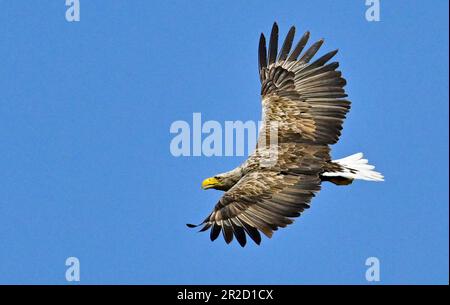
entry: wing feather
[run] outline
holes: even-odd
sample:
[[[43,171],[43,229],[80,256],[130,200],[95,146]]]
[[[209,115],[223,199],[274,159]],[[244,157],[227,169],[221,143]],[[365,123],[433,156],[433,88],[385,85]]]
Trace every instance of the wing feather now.
[[[221,198],[210,215],[204,222],[204,231],[211,227],[211,240],[215,240],[221,231],[226,243],[231,243],[234,236],[241,246],[246,246],[246,233],[258,245],[261,241],[260,231],[270,239],[274,231],[293,223],[293,217],[298,217],[308,204],[315,192],[320,189],[320,180],[318,175],[299,175],[295,176],[272,171],[256,171],[247,174]],[[298,190],[298,193],[293,195],[288,192]]]
[[[210,225],[212,224],[212,227],[210,233],[210,237],[211,241],[214,241],[219,235],[221,231],[221,227],[218,223],[214,222],[215,223],[211,223]]]
[[[277,58],[278,44],[278,27],[277,23],[274,23],[271,33],[269,44],[269,56],[268,61],[269,65],[274,64]]]
[[[300,57],[299,62],[308,63],[312,58],[318,51],[322,45],[324,41],[325,40],[321,39],[320,40],[316,42]]]
[[[290,61],[296,61],[298,57],[306,45],[308,41],[310,36],[310,32],[308,31],[306,32],[305,32],[297,44],[295,48],[291,54],[288,59],[288,63]]]
[[[282,61],[286,60],[287,56],[288,56],[292,46],[293,41],[295,34],[295,28],[296,27],[292,26],[287,34],[280,52],[278,59],[278,61]]]
[[[267,66],[267,57],[266,42],[264,34],[261,34],[259,44],[259,53],[258,51],[259,58],[258,56],[259,62],[259,71],[261,80],[262,82],[262,72]]]
[[[275,121],[283,125],[278,131],[278,141],[311,143],[323,145],[329,145],[337,142],[341,133],[343,122],[350,108],[350,102],[342,99],[347,96],[344,89],[346,82],[341,72],[337,70],[339,63],[335,62],[327,63],[337,54],[337,50],[329,52],[314,61],[310,62],[323,44],[325,40],[321,39],[314,43],[302,54],[310,35],[307,31],[297,44],[293,51],[289,55],[295,31],[292,27],[287,35],[279,56],[275,62],[278,31],[276,23],[272,29],[269,45],[269,58],[268,65],[261,70],[261,90],[263,109],[263,128],[268,128],[268,124]],[[260,50],[265,48],[260,45]]]

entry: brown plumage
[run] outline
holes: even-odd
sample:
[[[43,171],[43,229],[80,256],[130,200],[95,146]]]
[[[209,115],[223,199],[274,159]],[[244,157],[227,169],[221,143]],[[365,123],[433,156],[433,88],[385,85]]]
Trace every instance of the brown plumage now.
[[[265,35],[261,34],[259,46],[259,68],[263,114],[263,125],[260,131],[257,148],[242,165],[231,171],[205,180],[204,184],[205,188],[213,188],[226,191],[209,216],[201,223],[203,232],[210,229],[210,239],[215,240],[221,232],[226,242],[230,243],[234,236],[241,246],[245,246],[247,234],[258,245],[261,241],[260,231],[269,238],[278,228],[287,226],[309,206],[311,200],[320,189],[322,180],[331,181],[336,180],[342,185],[354,179],[349,177],[324,178],[323,173],[332,174],[345,171],[345,166],[331,161],[329,145],[336,143],[341,135],[342,125],[350,106],[343,88],[347,82],[336,69],[340,65],[336,62],[327,63],[338,51],[327,53],[314,61],[310,62],[323,43],[323,39],[314,43],[302,53],[310,35],[308,31],[304,34],[291,53],[295,32],[295,26],[290,29],[281,48],[278,53],[278,27],[275,22],[272,29],[267,51]],[[267,144],[271,134],[271,126],[276,126],[277,144],[273,147]],[[275,160],[267,164],[263,162],[268,156],[272,156],[276,154]]]

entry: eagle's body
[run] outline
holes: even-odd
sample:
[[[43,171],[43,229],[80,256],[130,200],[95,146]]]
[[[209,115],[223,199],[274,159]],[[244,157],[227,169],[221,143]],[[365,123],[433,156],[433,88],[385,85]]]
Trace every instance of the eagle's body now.
[[[259,70],[260,74],[263,117],[263,124],[260,131],[257,148],[242,165],[231,171],[206,179],[202,185],[205,189],[210,188],[226,191],[215,207],[213,211],[202,223],[201,232],[211,228],[211,240],[215,240],[222,231],[226,243],[231,242],[234,236],[243,247],[246,242],[246,233],[258,244],[261,242],[260,231],[270,238],[274,230],[292,223],[292,219],[308,208],[312,198],[320,189],[322,181],[329,181],[341,185],[349,184],[355,179],[380,181],[384,178],[358,154],[339,160],[331,161],[329,145],[338,142],[343,121],[351,105],[343,88],[347,82],[341,76],[337,62],[327,63],[338,51],[333,51],[310,63],[310,61],[322,44],[323,40],[316,42],[301,55],[310,33],[306,32],[291,53],[295,27],[291,28],[279,53],[278,49],[278,27],[276,22],[273,26],[267,53],[265,37],[261,34],[259,49]]]

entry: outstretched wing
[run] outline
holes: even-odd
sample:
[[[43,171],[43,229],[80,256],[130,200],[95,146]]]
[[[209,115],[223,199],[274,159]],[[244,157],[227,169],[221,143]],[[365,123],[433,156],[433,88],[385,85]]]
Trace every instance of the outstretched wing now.
[[[268,51],[267,53],[265,36],[261,34],[259,46],[259,70],[261,82],[261,91],[263,111],[263,121],[266,127],[271,123],[277,122],[278,136],[278,143],[291,142],[328,145],[336,143],[341,133],[342,124],[350,107],[350,102],[345,99],[346,95],[344,89],[346,82],[341,76],[341,72],[336,70],[339,66],[338,62],[327,63],[337,52],[337,50],[327,53],[310,64],[311,60],[323,43],[321,39],[310,46],[306,51],[302,52],[310,36],[309,31],[305,33],[291,52],[296,27],[291,28],[279,52],[278,51],[278,25],[274,23],[270,38]]]
[[[258,245],[261,241],[260,231],[270,238],[274,231],[293,222],[292,218],[297,217],[306,209],[315,193],[320,190],[320,173],[324,163],[329,160],[328,145],[338,142],[343,121],[351,105],[343,88],[346,83],[338,69],[338,62],[327,63],[338,51],[333,51],[309,63],[324,41],[319,40],[303,53],[302,52],[309,38],[309,32],[305,33],[291,53],[296,28],[291,28],[279,52],[278,51],[278,25],[274,23],[267,52],[265,37],[261,35],[259,49],[259,66],[263,112],[263,124],[257,149],[242,166],[250,172],[222,196],[212,212],[203,222],[201,232],[211,229],[210,236],[213,241],[222,233],[226,242],[230,243],[235,236],[242,247],[246,244],[246,235],[250,236]],[[259,143],[267,144],[267,137],[272,137],[272,127],[276,128],[278,136],[276,140],[277,159],[275,163],[268,167],[259,165],[264,156],[263,152],[272,150]]]
[[[252,238],[259,245],[261,241],[260,231],[270,238],[274,231],[293,222],[291,218],[298,217],[303,210],[309,208],[309,203],[315,192],[320,191],[320,179],[318,175],[306,175],[302,174],[292,175],[271,171],[258,170],[245,175],[239,182],[226,192],[216,205],[213,211],[204,221],[202,231],[210,230],[210,237],[213,242],[221,232],[226,242],[230,243],[235,237],[242,247],[246,245],[246,234]]]

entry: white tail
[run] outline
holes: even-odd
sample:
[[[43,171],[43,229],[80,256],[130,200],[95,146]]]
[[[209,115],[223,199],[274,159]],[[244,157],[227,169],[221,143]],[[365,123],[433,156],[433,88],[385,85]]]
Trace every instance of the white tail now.
[[[384,177],[381,173],[374,171],[375,166],[368,164],[368,159],[363,159],[363,153],[357,153],[350,156],[340,159],[331,161],[340,165],[344,168],[341,172],[327,172],[323,174],[324,176],[339,177],[343,177],[351,179],[358,179],[370,181],[384,181]]]

